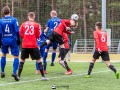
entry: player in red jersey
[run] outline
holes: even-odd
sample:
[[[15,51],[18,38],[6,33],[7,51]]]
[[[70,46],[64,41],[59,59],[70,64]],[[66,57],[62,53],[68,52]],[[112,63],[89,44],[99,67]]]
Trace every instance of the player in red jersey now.
[[[106,32],[102,31],[101,27],[102,29],[102,25],[101,22],[96,22],[95,27],[96,30],[94,32],[95,46],[95,51],[93,55],[93,58],[89,66],[88,73],[86,76],[86,77],[90,77],[90,75],[94,66],[95,60],[96,62],[97,58],[98,60],[101,55],[102,59],[110,69],[114,72],[117,79],[119,78],[119,74],[115,67],[112,65],[111,65],[108,51],[107,40],[107,36]]]
[[[29,20],[23,23],[22,24],[20,27],[20,36],[22,39],[22,48],[21,55],[21,59],[18,72],[18,77],[19,75],[18,79],[19,78],[23,69],[24,63],[25,63],[25,59],[29,58],[29,54],[31,56],[32,60],[36,60],[38,64],[39,70],[40,71],[42,76],[42,80],[47,80],[45,77],[43,70],[43,68],[42,63],[40,59],[41,59],[39,52],[38,46],[37,43],[37,38],[41,37],[40,36],[40,25],[34,21],[35,17],[35,13],[33,12],[29,12],[28,17]]]
[[[65,48],[63,40],[63,38],[62,34],[64,33],[68,33],[69,34],[73,32],[70,32],[70,25],[72,27],[76,27],[77,25],[78,15],[74,14],[72,15],[70,20],[66,19],[61,19],[60,23],[53,31],[49,37],[48,41],[47,39],[46,42],[42,43],[40,47],[40,48],[44,46],[45,45],[47,45],[51,43],[52,42],[58,42],[61,49],[60,48],[61,62],[60,60],[61,65],[67,69],[68,69],[67,66],[67,62],[64,60],[65,56]]]
[[[67,34],[65,33],[63,33],[62,36],[63,36],[63,40],[65,48],[65,56],[66,56],[70,48],[69,45],[68,41],[69,39]],[[67,68],[67,72],[65,72],[65,76],[66,75],[72,74],[72,70],[70,69],[68,65],[65,66],[67,66],[66,70]],[[60,58],[61,56],[59,52],[58,59],[59,57],[59,63],[61,60]],[[73,30],[72,33],[74,34]],[[66,61],[66,59],[64,60]],[[60,63],[60,64],[61,64],[62,63]],[[66,63],[66,64],[67,64],[68,63]],[[65,68],[65,67],[64,66],[64,68]]]

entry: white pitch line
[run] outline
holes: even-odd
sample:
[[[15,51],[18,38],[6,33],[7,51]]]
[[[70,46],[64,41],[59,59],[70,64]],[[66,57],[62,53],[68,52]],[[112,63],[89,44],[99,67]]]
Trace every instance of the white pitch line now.
[[[24,81],[14,82],[10,83],[0,84],[0,86],[4,86],[8,85],[19,84],[23,83],[32,82],[40,80],[43,80],[41,79],[33,79],[35,80],[30,80]],[[47,78],[50,80],[51,79],[55,79],[62,78],[69,77],[82,76],[87,74],[88,73],[84,73],[82,74],[71,75],[67,76],[55,77]],[[107,70],[105,71],[93,72],[91,73],[95,73],[108,72],[112,70]]]

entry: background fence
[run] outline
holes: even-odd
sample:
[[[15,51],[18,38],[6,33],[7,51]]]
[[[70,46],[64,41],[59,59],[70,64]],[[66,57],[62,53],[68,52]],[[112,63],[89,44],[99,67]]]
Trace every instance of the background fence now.
[[[27,20],[27,13],[31,11],[34,11],[36,14],[36,21],[40,23],[44,30],[44,27],[47,21],[50,17],[49,12],[54,9],[55,10],[58,12],[58,17],[63,18],[70,18],[70,15],[74,13],[76,13],[78,14],[80,18],[79,21],[79,25],[77,29],[75,29],[75,35],[69,36],[73,48],[74,42],[75,44],[76,39],[93,39],[93,37],[94,23],[97,21],[101,21],[101,6],[102,0],[0,0],[0,11],[2,11],[3,6],[8,5],[11,9],[11,14],[16,17],[18,18],[20,25],[23,21]],[[110,28],[112,33],[111,38],[114,39],[119,39],[120,37],[120,0],[107,0],[107,28]],[[0,17],[2,17],[2,13],[1,12]],[[86,31],[85,29],[86,27]]]

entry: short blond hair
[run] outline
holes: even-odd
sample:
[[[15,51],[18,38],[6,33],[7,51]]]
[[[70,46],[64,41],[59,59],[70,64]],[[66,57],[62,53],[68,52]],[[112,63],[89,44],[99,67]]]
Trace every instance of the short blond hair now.
[[[33,12],[29,12],[28,14],[28,18],[29,17],[34,19],[35,17],[35,13]]]
[[[57,16],[57,12],[54,10],[53,9],[50,13],[51,16]]]

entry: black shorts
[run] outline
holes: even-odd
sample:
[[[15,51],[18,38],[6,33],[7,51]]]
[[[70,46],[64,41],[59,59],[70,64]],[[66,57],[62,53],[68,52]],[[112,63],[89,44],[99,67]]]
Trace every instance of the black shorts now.
[[[70,49],[65,49],[65,56],[66,56],[69,50]],[[58,58],[62,57],[61,56],[59,52]]]
[[[31,58],[33,60],[38,60],[42,57],[40,57],[39,49],[37,48],[22,48],[21,53],[21,59],[24,59],[22,60],[29,58],[29,54]]]
[[[98,60],[101,55],[102,60],[105,61],[110,61],[109,54],[107,51],[103,51],[100,53],[97,51],[95,51],[93,55],[93,57],[96,61],[97,58]]]
[[[52,42],[56,42],[60,44],[58,45],[60,45],[64,44],[63,39],[63,37],[57,33],[53,31],[49,36],[48,36],[50,41]]]

